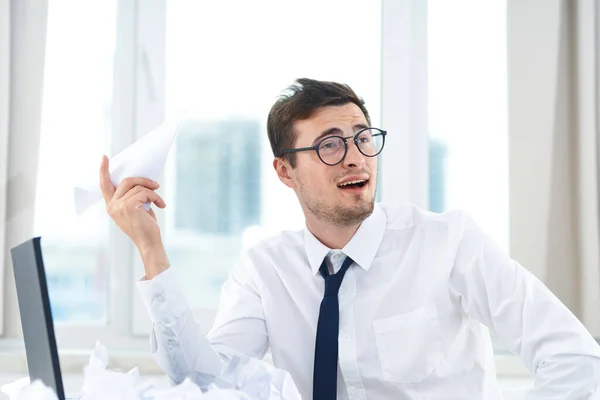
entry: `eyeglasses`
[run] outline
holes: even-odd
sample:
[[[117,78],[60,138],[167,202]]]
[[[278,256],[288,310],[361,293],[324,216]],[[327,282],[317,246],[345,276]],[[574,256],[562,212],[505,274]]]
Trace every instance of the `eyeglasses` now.
[[[311,147],[288,149],[281,152],[280,157],[286,154],[312,150],[316,151],[319,158],[325,165],[333,166],[341,163],[347,154],[348,144],[348,139],[352,138],[359,151],[364,155],[368,157],[375,157],[382,151],[385,143],[385,137],[388,132],[377,128],[365,128],[356,133],[354,136],[345,137],[337,136],[329,136],[321,140],[315,145]]]

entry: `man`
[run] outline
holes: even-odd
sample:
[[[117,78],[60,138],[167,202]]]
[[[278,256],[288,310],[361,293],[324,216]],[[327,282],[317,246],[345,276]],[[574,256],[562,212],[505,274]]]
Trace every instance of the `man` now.
[[[100,180],[109,215],[139,248],[147,276],[137,285],[153,319],[152,350],[159,365],[175,383],[189,377],[203,385],[222,379],[237,364],[239,355],[262,358],[270,346],[274,365],[290,372],[304,399],[499,399],[489,329],[535,373],[536,384],[529,399],[588,399],[600,394],[600,348],[579,321],[538,279],[510,258],[463,212],[430,213],[410,205],[393,205],[374,203],[378,159],[388,133],[372,127],[363,101],[346,85],[300,78],[274,105],[268,117],[268,133],[274,156],[273,166],[281,182],[295,191],[305,216],[306,230],[283,233],[263,241],[243,254],[223,287],[219,311],[211,333],[204,338],[177,283],[175,268],[170,268],[153,210],[145,211],[141,206],[148,201],[163,209],[166,205],[155,191],[159,184],[140,178],[125,179],[116,189],[110,182],[107,159],[103,157]]]

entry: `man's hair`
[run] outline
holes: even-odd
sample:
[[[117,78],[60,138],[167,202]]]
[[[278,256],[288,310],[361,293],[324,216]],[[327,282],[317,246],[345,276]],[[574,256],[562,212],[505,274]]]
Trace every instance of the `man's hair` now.
[[[267,124],[268,136],[274,156],[279,157],[284,150],[293,148],[298,134],[294,130],[294,121],[309,119],[318,109],[328,106],[341,106],[350,103],[356,104],[362,111],[369,125],[371,124],[368,112],[364,105],[363,99],[358,97],[348,85],[334,82],[321,81],[305,78],[296,80],[277,100],[269,112]],[[296,153],[287,154],[292,168],[296,168]]]

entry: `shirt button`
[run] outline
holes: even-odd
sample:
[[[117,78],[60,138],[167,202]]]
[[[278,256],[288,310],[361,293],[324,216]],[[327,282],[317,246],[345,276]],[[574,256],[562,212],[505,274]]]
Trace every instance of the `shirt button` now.
[[[165,300],[164,296],[159,294],[155,298],[155,300],[161,303],[163,303]]]

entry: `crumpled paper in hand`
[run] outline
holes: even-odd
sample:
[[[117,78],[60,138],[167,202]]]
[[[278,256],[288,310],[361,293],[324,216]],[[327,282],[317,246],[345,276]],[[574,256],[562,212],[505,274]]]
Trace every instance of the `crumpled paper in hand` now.
[[[109,172],[111,180],[114,186],[118,186],[123,179],[130,177],[141,177],[157,181],[163,170],[170,149],[182,122],[180,118],[175,118],[165,122],[151,131],[110,159]],[[75,186],[74,191],[75,210],[77,215],[81,215],[95,203],[102,199],[102,194],[99,181],[98,170],[91,171],[88,176]],[[145,203],[144,208],[148,211],[151,203]]]

